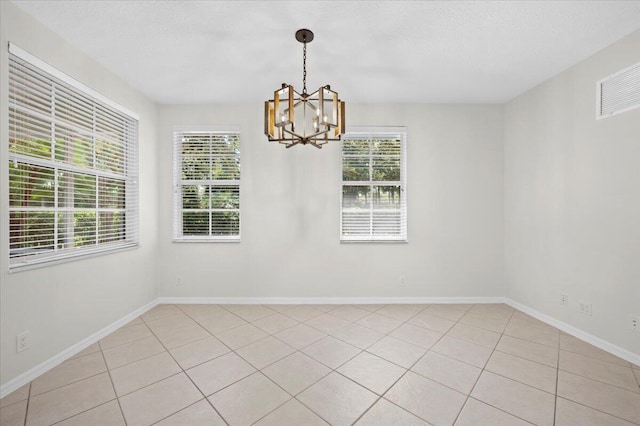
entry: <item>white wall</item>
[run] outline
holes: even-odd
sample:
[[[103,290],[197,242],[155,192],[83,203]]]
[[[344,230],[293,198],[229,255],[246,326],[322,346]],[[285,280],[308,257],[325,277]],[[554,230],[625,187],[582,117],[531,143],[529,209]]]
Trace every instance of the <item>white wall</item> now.
[[[263,133],[263,106],[162,106],[159,110],[159,136],[160,201],[159,235],[160,259],[159,296],[238,297],[290,297],[501,296],[505,293],[503,274],[503,137],[502,106],[439,106],[417,105],[369,106],[348,104],[348,125],[408,126],[408,244],[344,244],[339,243],[340,143],[330,143],[320,150],[302,145],[287,149],[276,143],[268,143]],[[242,241],[238,243],[172,243],[172,126],[186,124],[239,125],[241,129],[242,185],[241,201]],[[400,274],[406,275],[406,286],[399,286]],[[176,287],[176,276],[181,276],[182,286]]]
[[[640,109],[601,120],[595,120],[596,81],[640,61],[640,30],[508,103],[505,108],[505,225],[506,281],[510,298],[633,352],[640,353],[640,334],[630,331],[628,314],[640,315]],[[579,299],[593,304],[593,316],[586,316],[578,313]],[[559,305],[560,293],[569,294],[569,306],[565,308]]]
[[[0,0],[0,142],[0,182],[3,182],[0,200],[0,348],[0,382],[4,384],[19,375],[154,299],[156,292],[157,201],[156,120],[156,107],[112,74],[52,33],[12,4]],[[8,131],[8,62],[7,43],[10,41],[140,115],[140,174],[141,248],[24,272],[8,274],[8,181]],[[16,334],[30,330],[31,348],[17,355],[15,348]]]

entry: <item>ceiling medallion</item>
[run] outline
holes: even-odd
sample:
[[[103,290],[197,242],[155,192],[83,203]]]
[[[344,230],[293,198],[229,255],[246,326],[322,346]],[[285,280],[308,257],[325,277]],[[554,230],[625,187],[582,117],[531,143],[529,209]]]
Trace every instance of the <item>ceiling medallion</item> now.
[[[303,90],[300,94],[290,85],[283,83],[281,88],[275,91],[273,99],[265,101],[265,133],[270,142],[278,142],[284,144],[289,148],[297,144],[312,145],[318,148],[330,141],[339,141],[341,136],[345,131],[345,103],[338,98],[338,93],[331,90],[329,85],[323,86],[311,94],[307,94],[306,79],[306,56],[307,44],[313,40],[314,36],[313,32],[307,29],[301,29],[296,32],[296,39],[303,44]]]

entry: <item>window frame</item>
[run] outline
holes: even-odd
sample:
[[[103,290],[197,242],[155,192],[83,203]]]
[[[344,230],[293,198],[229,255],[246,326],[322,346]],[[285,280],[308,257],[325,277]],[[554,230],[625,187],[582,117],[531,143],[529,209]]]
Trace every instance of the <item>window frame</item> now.
[[[29,234],[27,222],[18,227],[10,218],[8,225],[9,246],[8,257],[9,272],[16,272],[139,247],[138,127],[139,116],[12,43],[9,43],[8,150],[9,172],[7,182],[9,197],[8,214],[48,213],[53,215],[51,243],[42,245]],[[23,173],[44,175],[44,169],[51,173],[47,182],[51,187],[49,196],[51,200],[38,206],[30,206],[33,200],[23,200],[23,204],[12,205],[11,197],[20,195],[20,177]],[[76,245],[75,228],[76,213],[93,213],[93,243]],[[94,180],[92,206],[77,206],[74,200],[83,195],[75,180],[82,175]],[[91,160],[88,165],[75,163],[64,150],[76,151],[80,134],[83,144],[91,149]],[[109,207],[101,203],[100,195],[107,195],[109,181],[123,190],[113,201],[121,207]],[[24,152],[28,146],[41,139],[51,152],[46,157],[36,153]],[[43,112],[27,100],[34,90],[38,90],[40,105],[46,105],[48,109]],[[119,214],[122,224],[115,228],[112,223],[106,221],[106,228],[101,226],[102,216],[109,220],[109,214]],[[92,127],[74,123],[81,111],[94,122]],[[104,156],[105,146],[119,151],[110,151],[115,157]],[[49,242],[48,232],[40,235],[41,241]],[[73,191],[63,194],[65,184]],[[43,138],[42,129],[48,129],[49,133]],[[117,167],[119,171],[109,170],[109,165]],[[18,245],[23,247],[12,248],[12,240]],[[36,120],[39,127],[33,127]],[[72,230],[64,232],[71,225]]]
[[[340,203],[339,207],[340,239],[341,243],[408,243],[407,218],[408,211],[407,204],[407,126],[350,126],[341,138],[340,153]],[[375,210],[373,206],[373,197],[371,197],[371,204],[368,210],[369,216],[369,234],[353,235],[345,235],[343,216],[346,210],[344,206],[344,186],[368,186],[372,188],[376,186],[396,185],[400,186],[400,234],[393,235],[376,234],[373,229],[374,225],[373,215]],[[400,138],[400,164],[399,169],[400,179],[396,181],[373,181],[373,161],[376,157],[373,153],[371,143],[373,139]],[[355,139],[369,139],[369,152],[366,157],[369,161],[369,179],[362,181],[344,181],[344,174],[344,140]],[[354,155],[350,158],[363,157],[363,155]],[[347,153],[346,158],[351,157]]]
[[[241,197],[242,191],[241,174],[235,179],[207,179],[196,181],[182,180],[182,157],[180,153],[181,142],[185,134],[233,135],[238,138],[238,153],[234,156],[241,165],[241,143],[239,126],[182,125],[173,126],[173,196],[172,205],[173,209],[172,232],[172,242],[181,243],[236,243],[241,241],[242,223],[242,206]],[[210,213],[221,211],[234,211],[238,213],[238,235],[218,235],[212,234],[211,221],[209,225],[209,235],[183,235],[183,194],[182,187],[186,184],[182,182],[188,182],[192,185],[199,184],[214,186],[238,186],[238,208],[232,209],[225,209],[213,208],[210,201],[206,211]]]

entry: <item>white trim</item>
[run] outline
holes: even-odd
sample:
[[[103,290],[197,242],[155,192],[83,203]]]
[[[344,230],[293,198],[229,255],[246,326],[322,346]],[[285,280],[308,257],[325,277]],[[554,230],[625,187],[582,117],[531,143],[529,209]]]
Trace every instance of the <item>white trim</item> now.
[[[83,250],[79,253],[74,253],[61,258],[49,257],[40,258],[36,261],[16,263],[12,265],[11,264],[8,272],[11,274],[50,266],[60,264],[66,263],[73,259],[77,260],[86,259],[103,256],[104,255],[138,249],[141,245],[137,242],[128,244],[111,247],[105,247]]]
[[[636,365],[640,365],[640,355],[632,352],[586,332],[564,322],[555,319],[547,315],[527,306],[508,298],[504,298],[504,302],[510,306],[560,330],[584,341],[605,351],[621,358]]]
[[[33,55],[27,52],[11,42],[9,44],[9,53],[14,55],[47,73],[68,84],[101,102],[138,121],[140,120],[139,115],[131,111],[87,86],[65,73],[50,65]]]
[[[504,297],[160,297],[157,299],[159,304],[261,304],[265,305],[274,304],[472,304],[505,303]]]
[[[158,305],[158,299],[155,299],[100,330],[45,361],[9,381],[0,387],[0,398],[2,398],[45,373],[108,335]]]
[[[578,338],[601,349],[636,365],[640,365],[640,355],[615,345],[513,300],[503,297],[159,297],[152,301],[40,364],[6,383],[0,387],[0,398],[2,398],[53,368],[159,304],[311,304],[469,304],[504,303],[516,309]]]

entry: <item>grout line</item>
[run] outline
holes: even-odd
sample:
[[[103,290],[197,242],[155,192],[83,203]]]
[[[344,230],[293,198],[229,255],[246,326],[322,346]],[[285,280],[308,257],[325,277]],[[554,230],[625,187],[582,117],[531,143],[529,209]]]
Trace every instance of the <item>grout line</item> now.
[[[38,397],[52,392],[63,388],[68,386],[82,382],[82,381],[90,379],[105,373],[108,371],[104,370],[76,380],[66,383],[63,384],[51,389],[49,389],[36,395],[31,395],[30,393],[30,397]]]
[[[114,395],[114,399],[109,400],[97,405],[88,408],[72,415],[59,420],[53,424],[57,424],[67,420],[85,413],[98,407],[102,406],[115,400],[118,404],[119,409],[123,419],[126,424],[126,419],[123,412],[119,402],[115,387],[106,363],[106,360],[101,350],[100,349],[100,354],[104,363],[106,370],[94,375],[72,382],[51,390],[42,393],[36,396],[45,394],[54,390],[59,389],[70,384],[78,383],[79,382],[106,373],[109,378],[112,388]],[[94,355],[95,353],[89,354]]]
[[[495,351],[500,340],[504,334],[504,329],[491,353],[485,362],[482,368],[469,392],[466,396],[465,402],[462,405],[454,421],[454,425],[455,424],[467,403],[484,372],[487,365],[489,361],[492,357]],[[511,320],[512,320],[515,310],[513,310],[510,317],[505,326],[505,330],[508,325]]]
[[[29,408],[31,396],[31,390],[32,382],[33,381],[29,382],[29,387],[27,397],[27,403],[25,409],[24,422],[23,426],[26,426],[27,424],[27,420],[29,412]]]
[[[631,424],[635,424],[634,422],[628,419],[623,418],[617,415],[609,413],[593,407],[584,404],[578,401],[573,400],[563,396],[564,397],[558,397],[559,399],[563,399],[570,402],[592,410],[615,418]]]
[[[628,362],[619,358],[627,364],[625,365],[619,363],[598,358],[579,352],[562,348],[560,346],[560,350],[574,354],[576,354],[589,359],[590,360],[596,361],[604,363],[621,367],[627,367],[633,369],[632,365]],[[614,357],[615,355],[610,354]]]
[[[555,394],[554,403],[553,422],[554,426],[556,424],[557,414],[558,389],[559,376],[560,366],[560,339],[559,337],[557,353],[556,373]]]
[[[186,372],[175,358],[169,351],[164,344],[153,331],[151,331],[154,335],[160,342],[160,343],[165,349],[167,353],[173,360],[176,364],[180,370],[180,372],[170,376],[162,379],[153,383],[154,384],[159,382],[175,376],[179,374],[183,374],[192,384],[199,393],[208,401],[207,397],[200,389]],[[227,425],[230,425],[212,404],[210,404],[214,410]],[[169,417],[177,413],[187,407],[184,407],[179,410],[170,414],[166,417]],[[132,393],[144,388],[145,387],[135,390]],[[189,315],[185,313],[189,318],[193,319]],[[220,342],[229,349],[223,342]],[[146,320],[142,319],[145,323],[146,325]],[[181,311],[183,310],[177,308]],[[210,331],[204,329],[208,332]],[[146,387],[151,385],[147,385]]]
[[[481,400],[476,397],[470,396],[468,398],[493,408],[511,417],[513,417],[524,422],[528,424],[535,425],[535,424],[530,421],[523,418],[515,414],[493,405],[487,402]],[[465,404],[466,406],[466,401]]]
[[[403,379],[406,374],[410,371],[415,374],[411,369],[428,353],[430,349],[427,349],[409,368],[401,367],[405,369],[404,373],[399,376],[376,400],[373,404],[364,411],[356,420],[356,422],[360,420],[365,414],[383,398],[387,401],[391,402],[392,404],[397,405],[391,401],[384,397],[399,381]],[[385,337],[394,337],[389,335],[398,328],[407,323],[416,316],[425,311],[430,305],[426,305],[425,307],[417,312],[413,315],[408,318],[397,327],[393,330],[386,334]],[[430,424],[430,422],[414,413],[410,413],[413,415]],[[435,345],[444,337],[445,333],[443,333],[440,337],[431,347]],[[372,354],[376,356],[378,355]],[[385,358],[379,357],[383,359]],[[386,360],[390,362],[392,361]],[[404,410],[408,412],[408,410]]]
[[[60,424],[61,423],[86,413],[92,410],[103,406],[112,402],[117,401],[117,397],[108,401],[101,403],[100,404],[82,411],[65,418],[58,420],[51,424],[51,426]],[[124,415],[122,415],[122,419],[124,420],[126,425],[126,420],[124,419]]]

